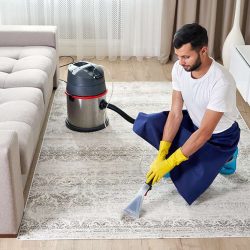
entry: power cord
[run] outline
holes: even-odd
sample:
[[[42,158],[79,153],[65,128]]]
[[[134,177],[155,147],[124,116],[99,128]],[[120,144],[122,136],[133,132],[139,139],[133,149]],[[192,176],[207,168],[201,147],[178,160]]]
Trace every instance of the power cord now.
[[[59,66],[59,68],[61,68],[69,65],[75,62],[73,57],[71,56],[60,56],[59,59],[62,58],[71,58],[72,61],[69,63]],[[61,81],[65,82],[67,85],[67,81],[66,81],[62,79],[58,79]]]
[[[67,85],[67,81],[66,81],[62,79],[58,79],[61,81],[65,82]]]
[[[67,66],[70,64],[74,63],[75,62],[73,57],[71,56],[61,56],[58,58],[71,58],[72,61],[69,63],[59,66],[59,68]]]

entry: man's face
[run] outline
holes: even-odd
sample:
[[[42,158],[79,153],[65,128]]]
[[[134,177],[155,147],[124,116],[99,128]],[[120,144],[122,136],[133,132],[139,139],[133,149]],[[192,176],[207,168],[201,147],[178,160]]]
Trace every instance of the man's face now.
[[[201,65],[202,64],[201,59],[200,52],[198,52],[195,50],[193,50],[190,43],[186,43],[188,44],[184,44],[181,48],[177,49],[175,49],[175,52],[179,60],[179,64],[187,71],[189,72],[197,70]]]

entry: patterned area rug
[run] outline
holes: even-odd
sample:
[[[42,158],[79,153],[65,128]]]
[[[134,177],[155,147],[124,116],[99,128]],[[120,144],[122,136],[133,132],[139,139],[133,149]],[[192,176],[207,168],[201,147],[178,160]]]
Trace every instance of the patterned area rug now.
[[[237,173],[231,176],[218,176],[210,188],[195,202],[190,207],[179,194],[171,182],[164,180],[153,187],[144,200],[140,219],[132,220],[128,218],[121,219],[122,211],[132,199],[145,181],[145,175],[157,151],[132,132],[132,125],[113,111],[108,110],[110,125],[101,131],[89,133],[80,133],[69,130],[65,127],[66,109],[65,84],[61,83],[56,92],[54,101],[42,147],[22,221],[18,238],[23,239],[124,239],[147,238],[198,237],[250,236],[250,215],[249,211],[250,203],[250,133],[246,125],[239,115],[238,121],[242,130],[239,148],[238,168]],[[111,103],[117,106],[135,118],[139,111],[151,113],[169,109],[171,98],[171,84],[164,82],[130,82],[128,83],[114,83],[114,89]],[[113,87],[108,83],[109,90]]]

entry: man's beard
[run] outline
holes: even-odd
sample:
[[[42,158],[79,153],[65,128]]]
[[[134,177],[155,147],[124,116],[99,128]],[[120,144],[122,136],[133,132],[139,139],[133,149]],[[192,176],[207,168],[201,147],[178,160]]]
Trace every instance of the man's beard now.
[[[186,70],[184,71],[191,72],[197,70],[201,65],[201,60],[199,55],[196,61],[190,68],[185,68],[184,66],[182,67]]]

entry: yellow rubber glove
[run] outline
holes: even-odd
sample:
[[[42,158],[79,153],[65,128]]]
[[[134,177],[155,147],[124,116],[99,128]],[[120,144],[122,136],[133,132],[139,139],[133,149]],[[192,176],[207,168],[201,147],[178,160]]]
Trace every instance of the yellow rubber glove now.
[[[169,151],[171,144],[171,142],[165,141],[160,141],[160,144],[158,154],[156,158],[156,160],[164,160]]]
[[[182,162],[188,159],[182,152],[180,147],[167,159],[160,161],[154,165],[154,167],[150,169],[146,176],[146,183],[148,183],[152,180],[153,180],[152,185],[153,185],[157,182],[167,173],[171,171],[174,167],[178,165]]]
[[[169,149],[171,146],[171,142],[165,141],[160,141],[160,144],[158,153],[155,159],[151,165],[150,164],[150,169],[154,169],[160,161],[165,160],[167,153],[168,155]]]

